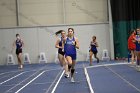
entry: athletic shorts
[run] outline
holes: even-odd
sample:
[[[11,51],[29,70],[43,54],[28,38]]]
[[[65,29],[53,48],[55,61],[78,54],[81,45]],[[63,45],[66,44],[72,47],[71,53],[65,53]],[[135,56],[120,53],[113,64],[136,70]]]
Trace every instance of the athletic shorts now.
[[[65,57],[69,56],[73,59],[71,60],[76,60],[76,54],[65,54]]]
[[[20,55],[18,54],[22,53],[22,49],[16,49],[16,55]]]
[[[63,57],[65,53],[62,51],[58,51],[58,53],[62,55]]]
[[[94,54],[97,54],[98,52],[99,51],[88,50]]]

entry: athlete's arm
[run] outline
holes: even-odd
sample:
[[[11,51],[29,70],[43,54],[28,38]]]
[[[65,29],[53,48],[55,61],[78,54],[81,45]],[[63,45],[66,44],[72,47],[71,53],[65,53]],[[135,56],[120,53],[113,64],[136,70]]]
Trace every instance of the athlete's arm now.
[[[56,41],[55,48],[63,48],[59,46],[60,39],[59,39]]]
[[[63,37],[62,44],[62,49],[63,49],[66,42],[67,37],[65,37],[64,39]]]
[[[95,45],[92,40],[90,43],[90,46]]]
[[[75,46],[78,50],[79,48],[79,42],[77,38],[75,38]]]
[[[136,36],[133,36],[132,42],[134,42],[135,44],[136,40]]]
[[[99,47],[98,43],[96,41],[96,47]]]
[[[21,40],[22,46],[22,48],[25,46],[23,40]]]

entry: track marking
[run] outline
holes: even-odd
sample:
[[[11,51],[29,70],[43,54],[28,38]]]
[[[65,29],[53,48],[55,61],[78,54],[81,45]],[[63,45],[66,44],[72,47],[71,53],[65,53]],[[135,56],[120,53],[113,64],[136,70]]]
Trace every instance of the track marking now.
[[[18,90],[14,93],[18,93],[27,86],[35,80],[45,72],[44,70],[43,72],[42,72],[34,78],[29,82],[22,87]]]
[[[3,93],[6,93],[10,91],[19,85],[23,85],[21,83],[25,82],[27,80],[31,77],[36,74],[40,71],[46,68],[46,66],[41,67],[39,70],[28,70],[24,72],[31,72],[35,71],[35,73],[34,73],[25,79],[23,80],[19,83],[14,86],[5,92]],[[44,70],[45,72],[50,71],[56,70],[54,69],[51,70]]]
[[[0,73],[0,76],[4,74],[15,72],[21,72],[19,69],[18,71],[16,70],[14,71],[9,71]],[[25,70],[26,72],[35,71],[36,71],[40,70],[39,68],[36,70]],[[47,71],[56,70],[54,69],[46,69]],[[45,69],[47,67],[45,66],[43,66],[43,67],[40,68],[43,69],[41,68]],[[58,70],[62,68],[57,68]],[[24,72],[23,70],[22,72]]]
[[[3,75],[4,76],[0,78],[1,79],[8,77],[10,77],[10,75],[16,74],[14,73],[11,74]]]
[[[48,93],[54,84],[61,73],[63,71],[60,70],[59,72],[52,83],[46,91],[45,93]]]
[[[8,93],[9,92],[13,89],[19,85],[24,85],[20,83],[22,83],[29,79],[30,78],[38,72],[36,72],[34,73],[28,77],[17,84],[16,84],[5,92],[3,93]]]
[[[111,64],[113,63],[109,64],[105,64],[92,66],[85,67],[88,68],[93,68],[97,67],[108,66],[118,65],[122,65],[125,64],[123,65],[127,64],[131,64],[127,62],[128,63],[115,63]]]
[[[0,73],[0,76],[4,74],[15,72],[22,72],[20,71],[10,71],[6,72]]]
[[[131,86],[139,92],[140,92],[140,89],[135,86],[127,80],[124,78],[119,74],[110,68],[106,66],[106,68],[107,68],[116,75],[129,85]]]
[[[90,79],[86,68],[84,68],[84,71],[87,81],[90,91],[90,93],[94,93],[94,91],[90,82]]]
[[[17,84],[16,84],[8,90],[5,92],[3,93],[7,93],[19,85],[24,85],[22,83],[29,79],[30,78],[34,75],[38,73],[40,71],[37,71],[31,75]],[[54,70],[54,71],[59,69],[51,69],[53,70],[43,70],[46,72],[53,71]],[[45,82],[48,83],[53,83],[51,82]],[[46,84],[44,83],[38,83],[41,84]],[[31,72],[30,70],[29,72]],[[35,82],[34,84],[36,84]],[[8,86],[7,84],[6,86]],[[9,86],[10,86],[10,85],[9,84]]]
[[[17,77],[23,74],[24,73],[26,72],[23,72],[11,78],[9,78],[9,79],[2,82],[0,84],[1,85]]]
[[[54,93],[62,77],[65,71],[63,70],[62,74],[61,75],[53,89],[51,93]]]

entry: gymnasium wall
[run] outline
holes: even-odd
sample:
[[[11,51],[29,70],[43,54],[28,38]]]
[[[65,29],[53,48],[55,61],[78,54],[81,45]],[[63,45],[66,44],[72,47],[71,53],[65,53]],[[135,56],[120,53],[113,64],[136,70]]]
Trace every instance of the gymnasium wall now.
[[[55,25],[62,24],[66,25],[73,24],[89,24],[101,22],[105,23],[108,22],[108,7],[107,0],[0,0],[0,28],[10,27],[14,27],[18,26],[22,27],[41,26]]]
[[[16,33],[18,33],[20,34],[22,39],[24,40],[25,46],[23,50],[23,53],[29,53],[30,59],[31,59],[31,63],[38,63],[38,57],[40,52],[45,52],[46,54],[47,59],[48,63],[53,62],[54,62],[56,54],[57,49],[55,48],[56,36],[53,34],[57,31],[61,29],[65,30],[67,33],[67,29],[70,27],[74,28],[75,30],[75,35],[79,40],[80,44],[80,48],[77,53],[78,57],[77,56],[77,61],[85,61],[87,56],[87,52],[89,48],[89,44],[93,35],[96,35],[97,37],[97,41],[99,44],[99,46],[98,51],[99,51],[98,55],[101,60],[103,48],[104,49],[107,49],[109,52],[109,57],[111,54],[110,39],[109,24],[107,23],[96,23],[98,24],[86,25],[68,25],[60,26],[36,27],[27,27],[21,28],[23,27],[17,28],[6,28],[0,29],[0,63],[1,65],[6,64],[6,58],[8,54],[12,49],[12,44],[16,37],[15,38]],[[15,50],[13,54],[16,62],[17,63],[15,52]]]

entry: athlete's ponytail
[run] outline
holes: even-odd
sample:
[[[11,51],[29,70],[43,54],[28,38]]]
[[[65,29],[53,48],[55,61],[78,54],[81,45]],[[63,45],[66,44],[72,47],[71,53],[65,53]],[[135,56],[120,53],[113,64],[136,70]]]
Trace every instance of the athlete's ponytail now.
[[[62,31],[63,33],[63,30],[60,30],[56,32],[55,35],[61,34]]]

